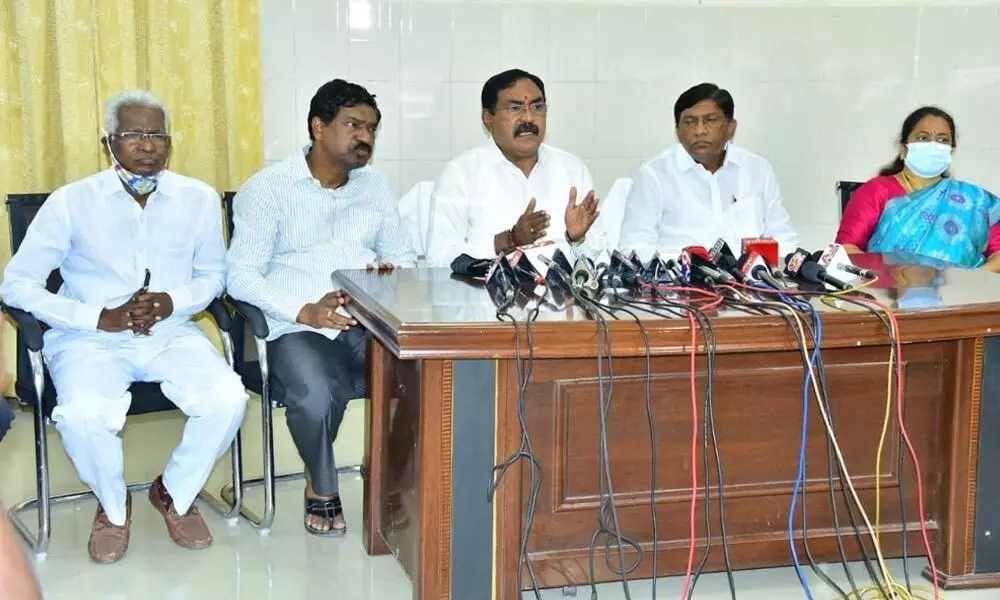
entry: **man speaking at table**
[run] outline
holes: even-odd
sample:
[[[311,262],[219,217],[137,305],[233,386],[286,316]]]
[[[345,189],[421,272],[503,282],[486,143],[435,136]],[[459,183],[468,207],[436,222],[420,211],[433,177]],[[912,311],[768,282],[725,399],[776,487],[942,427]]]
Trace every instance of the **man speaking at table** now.
[[[680,142],[644,164],[635,178],[628,197],[620,237],[622,249],[634,249],[642,260],[648,260],[654,252],[677,252],[688,246],[711,247],[720,237],[738,252],[742,238],[767,236],[777,240],[782,253],[793,251],[797,245],[797,237],[784,206],[775,174],[767,160],[731,143],[738,125],[734,117],[734,99],[728,91],[710,83],[703,83],[684,92],[675,103],[674,114],[677,138]]]
[[[570,256],[595,256],[604,248],[606,237],[598,220],[598,201],[594,194],[591,174],[579,158],[544,143],[547,109],[544,85],[539,77],[518,68],[494,75],[485,83],[481,93],[482,122],[491,135],[491,139],[450,162],[445,168],[433,191],[427,258],[428,266],[445,266],[463,252],[475,258],[488,258],[517,248],[547,241],[555,242]]]

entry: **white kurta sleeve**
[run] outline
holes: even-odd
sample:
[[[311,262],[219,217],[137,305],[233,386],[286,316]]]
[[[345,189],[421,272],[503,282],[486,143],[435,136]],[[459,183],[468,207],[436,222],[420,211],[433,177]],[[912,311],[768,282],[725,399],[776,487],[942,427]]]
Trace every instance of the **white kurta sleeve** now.
[[[73,227],[66,205],[67,196],[60,190],[53,193],[45,202],[34,217],[18,250],[5,269],[3,282],[0,286],[0,294],[9,306],[27,311],[54,329],[74,329],[88,331],[95,331],[104,306],[97,303],[86,303],[49,292],[46,288],[47,279],[52,271],[60,267],[71,248]]]

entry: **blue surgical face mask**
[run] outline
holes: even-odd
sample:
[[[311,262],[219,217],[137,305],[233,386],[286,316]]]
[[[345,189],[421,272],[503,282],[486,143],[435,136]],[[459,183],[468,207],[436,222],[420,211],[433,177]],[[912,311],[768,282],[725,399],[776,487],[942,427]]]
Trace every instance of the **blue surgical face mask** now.
[[[941,176],[952,164],[952,146],[936,142],[916,142],[907,144],[907,154],[903,162],[913,173],[922,178],[931,178]]]
[[[111,159],[113,168],[120,179],[126,186],[136,194],[140,196],[146,196],[152,193],[158,187],[158,175],[142,175],[136,174],[126,169],[118,160],[111,147],[110,136],[106,135],[106,143]]]

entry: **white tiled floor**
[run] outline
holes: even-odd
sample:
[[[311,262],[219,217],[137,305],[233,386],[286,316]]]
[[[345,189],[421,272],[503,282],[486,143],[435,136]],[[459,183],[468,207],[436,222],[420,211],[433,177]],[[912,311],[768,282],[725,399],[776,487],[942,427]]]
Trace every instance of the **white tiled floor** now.
[[[307,535],[301,525],[301,484],[287,483],[278,487],[277,500],[279,508],[272,532],[263,538],[245,524],[229,526],[208,508],[202,510],[216,539],[208,550],[193,552],[178,548],[168,537],[161,519],[144,497],[135,497],[131,546],[124,561],[108,566],[97,566],[88,560],[85,547],[94,509],[93,501],[55,508],[51,553],[35,564],[47,598],[52,600],[90,598],[110,600],[138,598],[191,599],[292,599],[296,598],[378,600],[402,600],[411,598],[410,582],[392,557],[370,558],[364,552],[360,538],[361,481],[355,476],[342,477],[342,488],[350,529],[345,539],[322,539]],[[805,598],[792,568],[739,572],[735,574],[738,598],[745,600]],[[694,598],[698,600],[719,600],[730,597],[724,574],[710,574],[699,581]],[[677,577],[658,581],[658,598],[679,598],[682,581]],[[950,592],[941,597],[950,600],[985,600],[999,597],[995,591]],[[625,599],[621,584],[598,585],[599,600]],[[811,574],[808,579],[816,600],[835,598],[836,594]],[[631,598],[638,600],[652,598],[650,581],[630,582]],[[553,600],[574,594],[572,590],[542,590],[542,599]],[[924,584],[918,573],[925,562],[917,559],[909,565],[914,584]],[[829,564],[823,568],[840,583],[846,581],[840,568]],[[577,598],[588,598],[591,590],[581,587],[574,591]],[[902,581],[902,561],[892,561],[892,568]],[[853,565],[860,586],[864,573],[859,565]]]

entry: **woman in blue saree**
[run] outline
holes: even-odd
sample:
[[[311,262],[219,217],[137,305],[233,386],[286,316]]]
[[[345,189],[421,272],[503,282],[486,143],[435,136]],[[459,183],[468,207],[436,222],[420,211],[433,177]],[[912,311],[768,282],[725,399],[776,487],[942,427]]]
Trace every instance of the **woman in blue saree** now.
[[[876,177],[859,188],[852,197],[843,215],[836,241],[852,252],[866,252],[912,254],[930,257],[971,268],[981,267],[994,272],[1000,272],[1000,198],[981,187],[949,177],[948,172],[957,138],[953,118],[937,107],[923,107],[910,115],[904,122],[900,138],[900,155]]]

